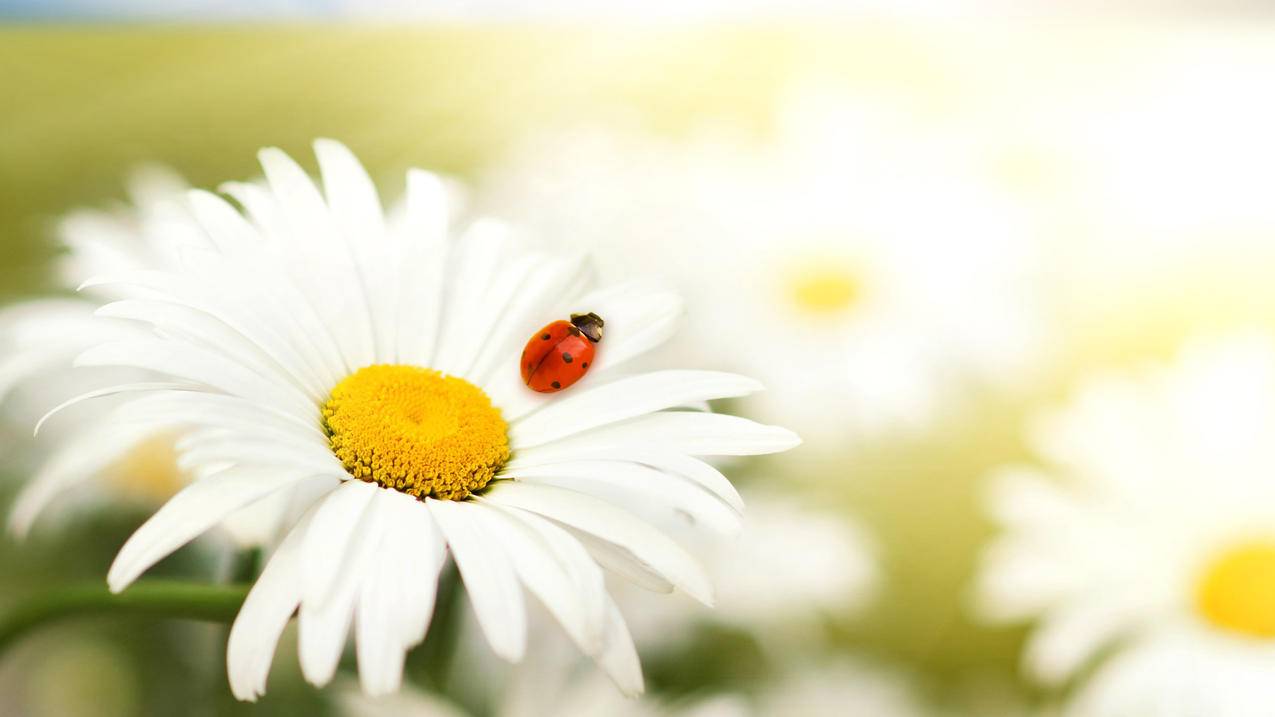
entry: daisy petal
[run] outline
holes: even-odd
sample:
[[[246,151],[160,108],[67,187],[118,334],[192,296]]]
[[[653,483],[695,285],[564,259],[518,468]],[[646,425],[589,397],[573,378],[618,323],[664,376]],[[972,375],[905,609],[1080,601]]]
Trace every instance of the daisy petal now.
[[[302,593],[306,602],[315,606],[322,605],[332,592],[341,568],[341,556],[355,538],[363,515],[368,509],[377,491],[376,486],[357,480],[347,480],[323,501],[314,514],[302,549],[302,561],[305,568],[302,578]]]
[[[311,476],[307,471],[286,472],[278,469],[244,468],[237,467],[192,483],[171,499],[130,537],[120,551],[110,568],[107,579],[111,592],[120,592],[155,563],[219,522],[235,510]]]
[[[408,551],[399,551],[395,569],[401,584],[401,594],[392,608],[403,625],[401,639],[405,645],[412,646],[421,642],[425,637],[432,617],[440,572],[447,559],[446,543],[427,507],[414,497],[392,491],[385,491],[386,501],[391,504],[386,511],[386,520],[396,531],[396,546],[409,545],[413,548]]]
[[[670,473],[676,474],[696,483],[713,494],[739,512],[744,511],[744,502],[736,489],[718,469],[699,459],[679,453],[628,447],[597,447],[586,445],[564,450],[557,446],[551,445],[541,448],[523,449],[502,468],[501,477],[517,475],[521,469],[546,467],[582,460],[622,460],[649,466]]]
[[[605,594],[602,573],[577,542],[570,561],[562,560],[561,548],[575,541],[562,531],[541,520],[538,531],[500,507],[480,502],[484,509],[473,513],[486,530],[505,549],[518,577],[531,593],[536,596],[564,628],[573,641],[587,654],[594,654],[600,649],[603,635],[603,604],[600,600],[591,605],[592,615],[586,608],[586,599]],[[557,529],[556,545],[551,545],[540,536]],[[529,514],[522,514],[532,521],[539,519]]]
[[[280,636],[300,603],[300,547],[308,525],[308,516],[292,529],[266,565],[247,597],[231,628],[227,647],[226,662],[231,689],[237,699],[252,701],[264,693],[271,664]]]
[[[573,531],[572,536],[576,537],[598,564],[608,572],[614,573],[629,582],[648,591],[664,594],[672,593],[676,587],[669,580],[624,548],[584,532]]]
[[[599,351],[593,370],[595,374],[610,370],[649,351],[669,339],[676,331],[684,314],[684,303],[677,293],[664,287],[636,282],[630,282],[595,291],[581,298],[573,313],[595,312],[606,321],[604,336],[604,350]]]
[[[379,361],[393,361],[395,356],[397,313],[397,285],[382,279],[381,274],[393,259],[382,212],[376,190],[365,169],[345,145],[330,139],[315,140],[314,147],[323,180],[327,201],[333,218],[346,239],[346,243],[365,285],[370,306],[376,344],[376,355]]]
[[[455,247],[456,258],[452,270],[454,274],[448,284],[452,291],[445,297],[446,307],[439,343],[430,366],[445,373],[461,376],[468,369],[482,342],[487,339],[487,327],[479,319],[486,305],[484,298],[492,289],[502,263],[499,256],[508,251],[509,231],[505,225],[492,220],[479,220],[470,227]]]
[[[680,517],[687,517],[694,523],[724,535],[733,535],[741,529],[740,513],[697,485],[678,476],[640,464],[619,461],[591,460],[506,471],[511,477],[539,484],[554,485],[592,495],[617,505],[660,506]]]
[[[324,317],[342,328],[334,334],[345,355],[355,366],[372,364],[375,356],[375,340],[371,322],[371,312],[362,277],[356,267],[348,267],[352,257],[342,237],[338,236],[331,222],[331,213],[318,190],[302,168],[282,151],[274,148],[267,148],[260,151],[258,156],[275,199],[288,228],[287,236],[292,246],[305,255],[314,256],[325,265],[317,278],[336,280],[333,270],[344,268],[354,269],[352,278],[348,273],[343,279],[355,281],[354,290],[329,293],[323,305]]]
[[[78,366],[113,366],[141,368],[204,384],[249,400],[283,406],[300,416],[313,416],[314,405],[308,397],[293,388],[265,378],[242,365],[229,361],[223,356],[211,353],[190,344],[159,339],[110,342],[97,345],[80,354],[74,364]]]
[[[259,245],[260,239],[252,225],[224,199],[204,190],[195,189],[187,191],[186,198],[192,213],[222,253],[232,255],[243,253]]]
[[[58,450],[41,468],[21,491],[15,500],[9,517],[9,527],[12,534],[20,538],[26,535],[39,515],[57,498],[76,484],[90,479],[96,473],[128,453],[132,448],[154,436],[155,430],[150,426],[107,425],[81,433]]]
[[[525,650],[526,634],[526,619],[521,588],[509,559],[497,544],[484,534],[474,513],[484,508],[461,502],[427,499],[426,503],[447,540],[479,622],[494,652],[511,663],[520,661]]]
[[[139,383],[121,384],[107,387],[83,393],[64,401],[48,411],[36,423],[32,434],[38,436],[41,429],[49,419],[66,409],[85,401],[127,393],[136,392],[149,392],[169,390],[199,390],[199,387],[188,384],[172,382],[137,382]]]
[[[400,229],[398,245],[401,254],[399,284],[399,317],[413,317],[410,322],[400,322],[398,329],[398,361],[420,365],[430,365],[436,349],[442,314],[446,272],[451,249],[448,233],[449,219],[446,188],[436,175],[414,169],[408,173],[405,203],[405,218]]]
[[[501,481],[486,493],[487,500],[539,514],[600,538],[622,548],[666,578],[674,585],[695,599],[707,605],[712,603],[712,589],[707,576],[691,556],[661,532],[607,502],[564,488],[520,483],[515,481]]]
[[[299,654],[302,672],[306,680],[316,686],[325,686],[334,675],[347,639],[360,591],[366,581],[370,566],[375,561],[382,537],[381,504],[374,500],[367,501],[365,509],[354,516],[344,511],[348,504],[341,499],[342,509],[322,515],[339,493],[353,494],[352,483],[364,486],[356,492],[373,493],[380,489],[359,481],[348,481],[317,507],[302,548],[303,569],[302,586],[304,593],[299,614]],[[316,542],[316,532],[335,527],[339,529],[352,528],[347,540],[336,546],[336,551],[322,558],[335,566],[334,576],[319,600],[310,600],[316,585],[309,555]],[[343,525],[334,525],[334,516],[346,520]],[[320,516],[325,519],[324,525],[319,524]]]
[[[543,445],[544,453],[550,455],[557,451],[567,452],[585,446],[600,447],[636,448],[680,452],[693,455],[755,455],[782,452],[802,443],[794,433],[781,427],[764,425],[736,416],[721,414],[679,411],[668,411],[649,414],[587,431]]]
[[[596,656],[599,664],[621,692],[626,696],[632,698],[636,697],[644,691],[644,683],[640,661],[632,638],[622,615],[613,600],[607,599],[607,624],[603,651]]]
[[[514,422],[510,431],[510,446],[516,449],[536,446],[586,430],[678,406],[686,402],[738,397],[761,390],[761,384],[751,379],[733,374],[709,371],[666,370],[632,376],[589,387],[548,404],[531,414]]]
[[[518,377],[517,364],[531,330],[538,328],[554,318],[568,315],[567,309],[561,306],[564,288],[584,285],[583,277],[589,269],[583,255],[560,258],[539,258],[522,285],[517,288],[517,299],[492,319],[488,340],[483,346],[470,375],[477,386],[491,383],[495,371]],[[577,298],[569,295],[570,300]]]

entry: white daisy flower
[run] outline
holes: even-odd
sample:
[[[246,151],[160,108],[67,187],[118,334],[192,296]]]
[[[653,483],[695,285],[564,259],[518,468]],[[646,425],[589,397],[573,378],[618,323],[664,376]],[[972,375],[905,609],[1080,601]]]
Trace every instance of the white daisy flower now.
[[[604,244],[613,249],[612,271],[619,274],[636,266],[668,276],[688,295],[695,321],[688,335],[712,336],[717,353],[711,360],[762,378],[773,389],[748,404],[757,414],[799,426],[803,436],[836,440],[928,425],[972,383],[1016,384],[1035,367],[1041,327],[1034,248],[1011,202],[959,162],[949,139],[909,123],[904,110],[854,102],[849,98],[806,92],[781,106],[774,145],[757,146],[720,131],[704,139],[672,143],[636,133],[579,132],[536,139],[491,174],[476,201],[507,208],[513,218],[556,237]]]
[[[543,603],[582,651],[594,657],[625,693],[641,691],[641,671],[625,624],[604,588],[602,566],[655,589],[711,602],[711,588],[702,570],[678,544],[624,509],[638,503],[664,506],[716,531],[737,529],[740,499],[725,477],[695,456],[760,454],[789,449],[799,441],[790,431],[702,410],[704,401],[750,394],[761,385],[732,374],[675,370],[625,375],[622,366],[670,337],[682,312],[677,295],[636,281],[594,289],[581,259],[524,252],[501,226],[482,220],[455,241],[448,233],[445,191],[432,174],[409,172],[403,221],[387,226],[373,185],[355,158],[338,142],[315,143],[323,181],[322,192],[296,163],[274,148],[260,152],[267,184],[230,186],[246,215],[215,195],[195,190],[187,198],[203,235],[172,270],[129,272],[91,280],[90,286],[128,285],[145,297],[108,304],[106,314],[151,325],[154,335],[95,345],[77,359],[80,366],[120,366],[166,374],[166,382],[104,387],[84,397],[129,393],[117,419],[121,425],[182,426],[180,463],[198,477],[143,525],[122,548],[107,576],[112,591],[123,590],[157,561],[236,511],[285,493],[294,507],[281,542],[248,596],[230,634],[227,661],[232,692],[248,701],[262,694],[277,641],[294,613],[299,613],[299,656],[304,676],[318,686],[330,681],[352,626],[363,688],[370,693],[390,693],[399,687],[405,651],[423,639],[430,621],[439,571],[450,553],[465,584],[475,615],[496,655],[520,661],[526,638],[523,586]],[[519,353],[539,327],[574,312],[594,312],[605,320],[605,336],[586,375],[565,393],[538,394],[522,383]]]
[[[135,499],[157,504],[175,494],[183,478],[175,463],[171,434],[148,427],[118,424],[113,417],[114,403],[102,401],[67,412],[44,428],[35,447],[57,446],[44,461],[28,467],[36,472],[17,499],[8,522],[13,533],[23,536],[46,508],[59,513],[70,504],[69,496],[114,500]],[[73,361],[80,352],[102,341],[145,336],[147,331],[133,323],[93,315],[102,302],[125,298],[128,292],[102,286],[85,292],[83,297],[28,300],[0,311],[0,343],[4,348],[0,369],[0,398],[4,399],[5,418],[20,429],[22,440],[15,445],[21,455],[33,455],[30,430],[45,410],[102,382],[146,381],[148,373],[114,367],[91,370],[73,370]],[[91,276],[171,266],[196,226],[179,201],[186,185],[164,170],[153,168],[135,173],[129,187],[133,205],[110,211],[77,210],[59,223],[57,235],[65,251],[57,266],[58,281],[69,292]]]
[[[1030,672],[1047,683],[1066,681],[1105,650],[1119,647],[1133,652],[1103,669],[1085,705],[1114,700],[1108,707],[1081,710],[1080,714],[1207,714],[1218,717],[1264,713],[1270,709],[1261,687],[1249,679],[1275,666],[1275,484],[1269,478],[1275,470],[1275,341],[1256,333],[1187,347],[1174,365],[1136,375],[1095,379],[1085,385],[1067,407],[1041,421],[1032,437],[1038,452],[1051,467],[1048,473],[1028,467],[1004,470],[993,483],[991,510],[1006,532],[988,549],[980,578],[980,607],[993,620],[1037,620],[1023,659]],[[1142,693],[1143,688],[1172,683],[1172,700],[1164,690]],[[1181,712],[1185,705],[1207,706]]]

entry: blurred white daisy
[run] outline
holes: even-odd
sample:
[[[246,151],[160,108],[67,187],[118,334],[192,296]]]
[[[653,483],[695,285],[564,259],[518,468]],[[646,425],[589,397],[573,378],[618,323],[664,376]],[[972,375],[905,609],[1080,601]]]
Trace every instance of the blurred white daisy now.
[[[33,446],[30,432],[44,411],[96,383],[146,380],[148,372],[117,368],[73,369],[73,360],[80,352],[101,341],[146,336],[146,330],[132,323],[93,315],[104,301],[125,298],[126,292],[104,288],[87,290],[84,297],[29,300],[6,308],[0,315],[0,342],[5,347],[0,367],[0,398],[4,398],[4,417],[20,437],[13,446],[24,459],[18,465],[35,473],[15,502],[9,525],[16,534],[24,535],[46,508],[65,509],[72,503],[67,496],[113,500],[134,499],[157,505],[173,495],[182,483],[169,434],[152,428],[117,423],[112,416],[114,406],[109,400],[79,407],[47,425]],[[194,226],[179,201],[186,185],[166,171],[154,167],[135,174],[129,186],[132,205],[108,211],[80,210],[60,221],[57,234],[65,252],[57,266],[57,280],[68,292],[93,275],[170,266]],[[57,447],[43,460],[31,460],[46,446]]]
[[[198,477],[128,539],[107,575],[112,591],[123,590],[154,563],[236,511],[285,492],[294,500],[285,536],[258,579],[231,630],[227,660],[232,691],[249,701],[263,692],[276,644],[294,612],[299,613],[299,653],[303,675],[318,686],[330,681],[353,625],[361,683],[368,693],[392,692],[400,683],[405,652],[425,638],[440,571],[449,553],[459,569],[477,619],[496,655],[520,661],[526,642],[525,585],[627,694],[642,690],[640,667],[625,624],[603,585],[602,566],[664,592],[676,589],[709,603],[712,590],[702,570],[677,543],[620,506],[648,502],[680,513],[711,530],[737,530],[739,497],[721,473],[694,456],[758,454],[784,450],[799,443],[791,431],[700,410],[706,400],[746,395],[761,387],[753,379],[702,370],[622,374],[619,367],[663,342],[675,329],[683,308],[675,293],[637,282],[594,289],[581,259],[522,251],[499,225],[480,221],[455,242],[448,233],[447,199],[440,181],[420,171],[409,172],[404,221],[386,225],[375,188],[353,155],[337,142],[315,143],[324,186],[321,191],[298,165],[277,149],[260,152],[267,184],[230,186],[246,215],[215,195],[195,190],[187,198],[202,235],[171,270],[128,271],[91,280],[89,286],[129,285],[146,297],[108,304],[108,314],[152,326],[153,335],[97,344],[76,359],[80,366],[118,366],[166,374],[166,381],[106,386],[83,397],[127,393],[118,421],[180,429],[180,464]],[[568,392],[539,395],[524,386],[519,368],[522,346],[539,326],[573,312],[596,312],[607,322],[593,368]]]
[[[750,408],[799,426],[804,436],[842,440],[895,428],[925,426],[974,382],[1019,382],[1037,359],[1040,329],[1034,245],[1008,198],[964,169],[948,139],[909,123],[907,112],[807,90],[783,105],[775,144],[760,147],[720,130],[680,144],[634,133],[579,132],[539,138],[492,173],[476,201],[506,208],[512,217],[550,237],[608,247],[614,262],[602,270],[619,276],[635,267],[669,276],[686,294],[694,313],[691,336],[710,337],[718,364],[761,377],[773,390],[750,401]]]
[[[1026,468],[1005,469],[992,481],[991,512],[1006,532],[986,551],[978,601],[985,616],[1002,621],[1036,620],[1024,657],[1026,669],[1048,684],[1067,680],[1105,651],[1119,648],[1130,652],[1102,669],[1079,714],[1204,714],[1220,717],[1268,712],[1266,681],[1254,677],[1275,668],[1275,483],[1269,479],[1275,471],[1275,342],[1259,333],[1187,346],[1175,364],[1140,374],[1090,380],[1064,409],[1040,421],[1031,438],[1049,471]]]
[[[155,298],[147,287],[131,283],[92,283],[93,278],[179,270],[191,254],[207,247],[208,239],[187,202],[188,185],[168,169],[149,166],[132,174],[128,187],[131,203],[107,211],[83,209],[73,212],[59,223],[58,236],[65,252],[56,264],[57,281],[68,293],[80,288],[79,296],[29,300],[0,311],[0,341],[6,349],[0,365],[0,393],[7,420],[22,437],[15,447],[27,459],[19,466],[34,473],[18,494],[9,517],[10,531],[24,537],[41,516],[65,520],[77,506],[136,502],[147,507],[159,506],[193,478],[178,462],[175,448],[176,426],[133,420],[121,396],[98,396],[94,402],[73,400],[96,386],[129,384],[158,387],[172,381],[148,367],[75,365],[78,355],[97,344],[153,337],[153,329],[130,319],[135,306]],[[280,520],[294,501],[287,491],[231,514],[218,524],[218,534],[239,545],[259,545],[273,540]],[[252,193],[253,189],[232,182],[226,186],[237,193]],[[32,442],[31,426],[40,431]],[[58,406],[53,417],[48,407]]]

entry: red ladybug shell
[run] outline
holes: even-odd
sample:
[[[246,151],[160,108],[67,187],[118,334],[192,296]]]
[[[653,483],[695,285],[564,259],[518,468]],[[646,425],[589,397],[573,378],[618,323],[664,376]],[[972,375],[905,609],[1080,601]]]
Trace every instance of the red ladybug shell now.
[[[568,388],[582,378],[593,362],[596,350],[594,343],[574,324],[565,320],[557,320],[545,326],[528,340],[521,357],[521,373],[524,383],[533,390],[542,393],[552,393]]]

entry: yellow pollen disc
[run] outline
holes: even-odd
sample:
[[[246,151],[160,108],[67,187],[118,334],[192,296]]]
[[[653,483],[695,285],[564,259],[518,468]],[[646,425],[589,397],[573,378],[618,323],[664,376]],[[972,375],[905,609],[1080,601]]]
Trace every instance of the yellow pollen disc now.
[[[1206,619],[1218,627],[1265,638],[1275,637],[1275,541],[1268,540],[1243,544],[1229,550],[1212,563],[1203,574],[1197,588],[1197,608]]]
[[[424,368],[400,365],[373,365],[359,370],[339,382],[322,408],[322,422],[332,450],[353,477],[417,496],[460,501],[486,485],[509,457],[507,425],[484,392],[467,381]]]
[[[818,266],[813,265],[792,273],[788,282],[789,295],[794,304],[800,309],[811,314],[825,315],[843,312],[852,307],[862,295],[862,285],[855,273],[846,267],[831,263]]]

